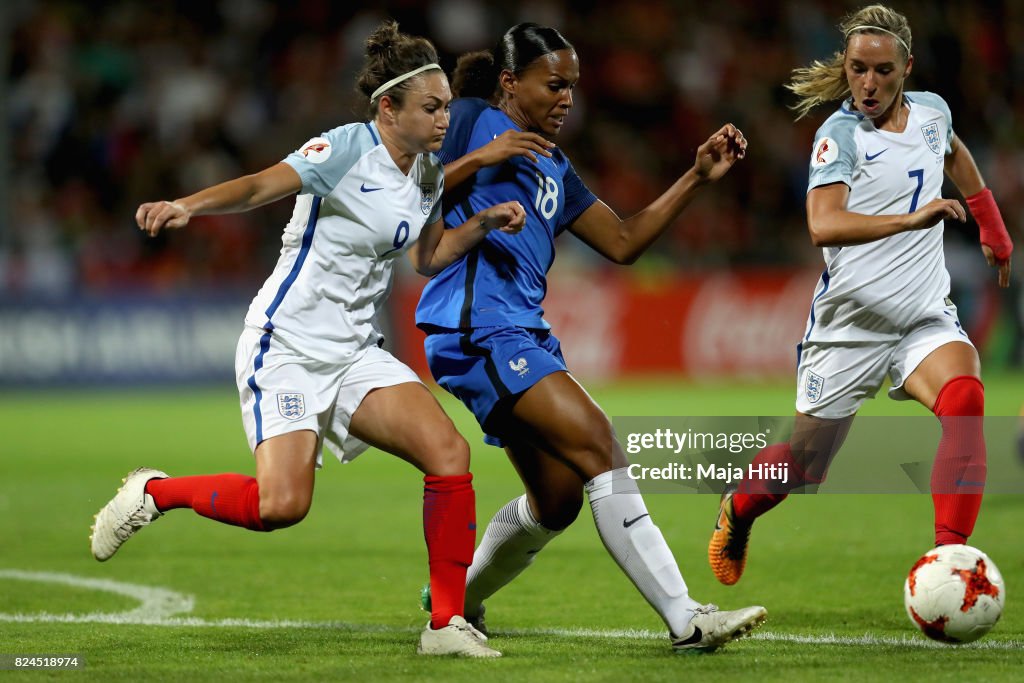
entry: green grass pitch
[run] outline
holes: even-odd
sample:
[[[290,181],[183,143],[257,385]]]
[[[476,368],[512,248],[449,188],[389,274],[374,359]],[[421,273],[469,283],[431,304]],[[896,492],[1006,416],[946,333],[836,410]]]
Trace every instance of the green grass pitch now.
[[[317,480],[313,510],[301,525],[267,535],[215,524],[184,510],[168,515],[134,539],[105,565],[91,559],[87,542],[92,515],[111,497],[124,474],[138,465],[156,466],[176,475],[254,470],[243,435],[233,386],[195,391],[0,393],[0,654],[78,653],[86,659],[84,671],[38,674],[64,680],[438,680],[625,681],[638,680],[1020,680],[1024,649],[1024,612],[1017,602],[1024,583],[1024,497],[987,496],[972,543],[987,551],[1002,569],[1010,596],[1001,623],[975,647],[934,646],[910,626],[902,607],[902,582],[909,565],[931,545],[931,502],[927,495],[849,495],[795,496],[755,526],[746,576],[736,587],[718,586],[706,564],[706,546],[718,499],[708,495],[649,495],[648,506],[676,554],[693,596],[725,607],[764,603],[771,616],[757,637],[740,641],[713,655],[674,656],[659,620],[607,555],[585,510],[575,525],[546,549],[533,567],[487,604],[493,644],[506,655],[496,662],[429,659],[415,655],[415,642],[426,619],[416,603],[426,572],[420,516],[421,480],[411,467],[373,450],[346,467],[329,457]],[[662,380],[591,387],[594,395],[610,415],[783,415],[791,413],[792,388],[787,384],[695,384]],[[502,452],[481,444],[479,431],[462,405],[440,398],[472,445],[480,525],[521,488]],[[1017,415],[1024,376],[987,377],[988,414]],[[863,415],[922,414],[921,407],[880,398],[867,404]],[[135,596],[103,590],[127,584],[143,587]],[[935,446],[927,443],[918,458],[930,458]]]

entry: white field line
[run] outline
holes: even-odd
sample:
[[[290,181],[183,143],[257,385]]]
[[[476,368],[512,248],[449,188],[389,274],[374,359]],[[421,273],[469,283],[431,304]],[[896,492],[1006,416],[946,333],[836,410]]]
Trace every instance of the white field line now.
[[[148,619],[159,620],[176,614],[190,612],[194,606],[194,600],[192,596],[165,589],[104,579],[91,578],[62,573],[0,569],[0,579],[9,579],[41,583],[49,583],[113,593],[136,599],[140,603],[135,609],[117,614],[118,617],[129,619]],[[81,615],[101,617],[105,615],[98,613],[94,615]]]
[[[418,633],[421,627],[407,627],[353,623],[337,621],[259,620],[238,618],[208,619],[175,615],[191,612],[195,603],[193,596],[165,589],[103,579],[96,579],[60,573],[0,569],[0,580],[8,579],[42,583],[52,583],[119,594],[139,600],[139,606],[129,611],[110,613],[61,614],[51,613],[0,613],[0,622],[19,623],[90,623],[176,627],[273,629],[326,629],[360,633]],[[920,638],[865,635],[853,637],[832,634],[804,635],[759,631],[747,636],[753,640],[810,645],[834,645],[860,647],[895,647],[944,650],[952,646]],[[635,639],[668,641],[665,632],[637,629],[510,629],[497,631],[496,635],[527,636],[541,636],[580,639]],[[1024,651],[1024,641],[982,640],[951,648],[999,651]]]

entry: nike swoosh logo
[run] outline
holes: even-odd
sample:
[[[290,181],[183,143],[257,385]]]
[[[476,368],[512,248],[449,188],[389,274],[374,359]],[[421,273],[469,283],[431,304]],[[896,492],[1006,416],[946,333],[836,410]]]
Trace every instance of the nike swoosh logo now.
[[[885,152],[889,148],[886,148],[873,155],[865,153],[865,160],[870,162]]]
[[[628,520],[624,519],[623,524],[623,528],[628,528],[641,519],[649,516],[649,512],[644,514],[637,517],[632,520]]]
[[[694,625],[694,630],[693,634],[684,641],[679,641],[673,644],[676,646],[680,646],[692,644],[700,642],[703,637],[703,634],[701,630],[698,626]]]
[[[365,183],[360,186],[360,191],[364,193],[374,192],[383,189],[382,187],[372,188],[366,188]]]

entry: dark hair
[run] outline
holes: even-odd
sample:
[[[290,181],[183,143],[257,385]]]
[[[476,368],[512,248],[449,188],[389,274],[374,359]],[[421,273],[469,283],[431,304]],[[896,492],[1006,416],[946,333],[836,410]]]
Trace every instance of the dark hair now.
[[[404,34],[399,31],[397,22],[393,20],[385,20],[367,39],[365,45],[364,65],[357,79],[356,89],[369,98],[376,89],[391,79],[425,65],[438,62],[437,51],[431,42],[425,38]],[[408,81],[404,81],[389,88],[385,93],[401,108],[403,91],[408,90]],[[369,117],[375,116],[380,97],[369,103]]]
[[[491,100],[498,86],[498,77],[503,70],[508,70],[518,76],[539,57],[564,49],[575,49],[555,28],[541,26],[535,23],[522,23],[509,28],[492,50],[467,53],[459,58],[452,80],[453,90],[458,97],[478,97]]]

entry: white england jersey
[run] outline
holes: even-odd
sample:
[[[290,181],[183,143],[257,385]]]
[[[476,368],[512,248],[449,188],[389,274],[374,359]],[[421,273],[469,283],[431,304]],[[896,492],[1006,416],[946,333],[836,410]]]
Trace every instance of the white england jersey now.
[[[928,229],[904,232],[866,244],[823,248],[826,267],[816,288],[803,341],[872,341],[898,339],[914,322],[944,307],[950,284],[943,253],[943,224]],[[941,97],[928,92],[909,92],[904,94],[911,111],[903,133],[878,130],[868,118],[849,108],[849,100],[818,129],[811,157],[808,190],[840,181],[850,187],[847,211],[868,215],[907,214],[941,196],[945,155],[950,153],[953,134],[950,111]]]
[[[383,340],[377,316],[390,291],[394,261],[407,251],[417,239],[424,226],[440,220],[444,168],[433,154],[419,154],[407,176],[394,164],[373,122],[340,126],[313,139],[283,160],[301,176],[302,188],[282,238],[283,245],[277,265],[252,302],[245,319],[247,325],[265,330],[295,350],[326,363],[350,363],[369,347]]]

